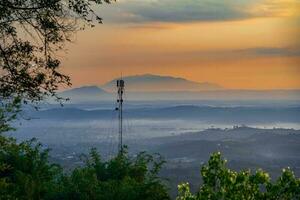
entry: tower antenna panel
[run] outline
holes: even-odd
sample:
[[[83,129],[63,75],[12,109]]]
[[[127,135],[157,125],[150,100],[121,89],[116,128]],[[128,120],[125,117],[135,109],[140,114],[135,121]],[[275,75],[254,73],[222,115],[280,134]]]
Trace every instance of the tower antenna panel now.
[[[116,110],[118,111],[118,117],[119,139],[119,143],[118,147],[119,153],[122,153],[123,151],[123,98],[125,86],[125,81],[121,79],[117,80],[117,106]]]

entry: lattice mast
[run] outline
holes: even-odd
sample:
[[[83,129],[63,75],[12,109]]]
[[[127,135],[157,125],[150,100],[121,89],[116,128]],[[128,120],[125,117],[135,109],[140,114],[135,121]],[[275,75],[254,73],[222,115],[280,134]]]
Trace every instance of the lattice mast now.
[[[124,80],[120,79],[121,80],[117,80],[118,97],[117,102],[117,106],[116,110],[118,111],[118,117],[119,135],[119,143],[118,147],[119,153],[122,153],[123,151],[123,98],[125,86],[125,84]]]

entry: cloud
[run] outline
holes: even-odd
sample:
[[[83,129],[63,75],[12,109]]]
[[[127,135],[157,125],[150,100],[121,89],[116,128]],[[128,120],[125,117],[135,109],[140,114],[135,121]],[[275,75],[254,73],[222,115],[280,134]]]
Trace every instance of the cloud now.
[[[236,50],[233,52],[247,55],[262,56],[278,56],[289,57],[300,56],[300,49],[298,48],[280,48],[264,47],[261,47],[257,48],[253,48]]]
[[[229,20],[243,18],[248,17],[246,13],[242,12],[234,5],[228,1],[224,2],[225,1],[215,0],[161,0],[159,1],[149,1],[142,4],[138,4],[138,3],[134,6],[129,7],[131,13],[145,21],[166,22],[177,22],[181,21],[185,22],[196,21],[210,21]]]
[[[105,7],[100,10],[103,16],[106,21],[115,22],[135,23],[158,22],[180,22],[215,21],[224,21],[239,20],[257,17],[262,17],[279,16],[283,14],[287,15],[288,11],[291,10],[292,6],[299,5],[298,0],[224,0],[226,1],[218,0],[120,0],[115,3]]]
[[[300,6],[300,1],[298,0],[264,0],[263,2],[256,4],[253,6],[249,7],[248,12],[258,16],[270,17],[274,16],[279,17],[295,17],[299,16]]]
[[[247,58],[268,57],[300,57],[300,48],[298,47],[276,48],[278,47],[256,47],[256,48],[234,49],[221,50],[217,50],[203,51],[204,50],[196,51],[198,50],[192,51],[167,52],[163,55],[157,54],[153,57],[160,57],[161,59],[184,58],[188,60],[191,59],[226,59]]]

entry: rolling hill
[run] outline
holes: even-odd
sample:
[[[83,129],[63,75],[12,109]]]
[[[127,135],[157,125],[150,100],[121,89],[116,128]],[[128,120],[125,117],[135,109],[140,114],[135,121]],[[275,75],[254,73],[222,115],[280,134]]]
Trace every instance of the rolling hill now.
[[[291,107],[293,108],[283,107],[279,108],[275,107],[270,108],[250,107],[220,107],[198,106],[181,105],[183,106],[178,106],[159,108],[149,108],[127,109],[124,112],[124,116],[128,119],[158,119],[162,120],[167,119],[180,119],[204,121],[212,123],[236,123],[240,124],[245,123],[257,123],[282,122],[299,123],[299,119],[300,107]],[[64,120],[77,119],[81,120],[102,119],[110,119],[115,112],[114,109],[96,110],[85,110],[74,108],[61,108],[57,109],[49,109],[31,113],[30,116],[41,119],[49,119]]]

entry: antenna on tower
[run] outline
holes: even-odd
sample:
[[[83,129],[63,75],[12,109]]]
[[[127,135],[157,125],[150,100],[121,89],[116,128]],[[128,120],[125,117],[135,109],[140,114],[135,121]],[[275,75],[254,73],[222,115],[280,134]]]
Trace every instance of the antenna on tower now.
[[[123,152],[123,96],[124,92],[125,84],[124,80],[120,79],[118,80],[117,81],[117,86],[118,92],[117,105],[116,110],[118,111],[119,131],[119,144],[118,148],[120,154],[121,153]]]

